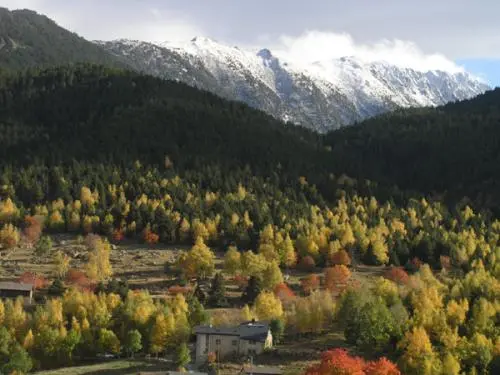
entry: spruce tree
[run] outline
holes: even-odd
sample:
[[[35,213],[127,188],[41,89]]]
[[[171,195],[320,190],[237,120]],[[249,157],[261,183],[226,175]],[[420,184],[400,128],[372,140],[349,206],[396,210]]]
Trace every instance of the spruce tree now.
[[[217,273],[213,279],[212,282],[211,288],[209,292],[209,298],[208,302],[210,306],[215,307],[223,307],[227,305],[227,301],[225,295],[225,289],[224,280],[221,273]]]
[[[244,303],[253,304],[255,300],[260,293],[262,288],[260,280],[256,277],[255,276],[251,276],[249,280],[248,284],[242,296],[242,302]]]

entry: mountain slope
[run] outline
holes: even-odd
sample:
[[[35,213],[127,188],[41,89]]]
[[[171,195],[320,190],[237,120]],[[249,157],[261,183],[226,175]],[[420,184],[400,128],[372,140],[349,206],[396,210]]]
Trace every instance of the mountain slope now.
[[[18,69],[39,66],[45,66],[81,62],[90,62],[124,67],[125,64],[96,45],[61,27],[48,18],[33,11],[27,10],[20,10],[10,11],[4,8],[0,8],[0,67],[11,69]]]
[[[452,101],[466,99],[484,92],[488,87],[467,73],[424,72],[399,68],[385,62],[366,63],[352,57],[347,57],[333,61],[323,61],[305,67],[281,60],[265,49],[255,53],[224,45],[206,38],[196,38],[189,42],[177,45],[166,43],[160,46],[142,42],[124,40],[92,43],[62,28],[46,17],[28,10],[10,12],[0,7],[0,68],[15,69],[83,62],[97,63],[109,66],[124,67],[163,78],[180,81],[211,92],[228,99],[241,101],[253,107],[264,111],[281,120],[288,121],[319,131],[324,132],[402,107],[436,106]]]
[[[337,172],[346,173],[353,177],[367,178],[389,185],[395,184],[404,189],[413,189],[429,193],[446,194],[453,202],[466,196],[485,206],[500,208],[500,152],[500,89],[495,89],[468,101],[453,103],[433,109],[408,109],[370,119],[362,123],[327,134],[326,142],[332,149],[330,160],[332,168]]]
[[[489,87],[466,73],[449,73],[438,71],[421,72],[397,67],[384,62],[365,63],[351,56],[333,61],[319,62],[306,67],[299,67],[279,59],[265,48],[256,54],[233,47],[229,47],[206,38],[195,38],[190,42],[178,45],[167,43],[160,46],[144,42],[123,40],[98,43],[116,56],[127,60],[135,68],[147,73],[162,77],[181,81],[216,93],[230,99],[237,99],[286,121],[290,121],[323,132],[362,120],[401,107],[437,106],[449,102],[473,97],[485,91]]]
[[[161,164],[167,154],[173,159],[178,167],[200,163],[216,162],[222,165],[244,166],[248,164],[269,173],[280,165],[287,173],[293,171],[297,173],[320,167],[327,152],[322,150],[320,135],[299,127],[289,127],[262,112],[240,103],[226,101],[210,93],[201,91],[189,86],[131,72],[89,65],[78,65],[71,67],[61,67],[9,76],[0,81],[0,158],[5,162],[24,164],[39,160],[50,165],[74,159],[107,162],[132,162],[138,159],[152,163]]]

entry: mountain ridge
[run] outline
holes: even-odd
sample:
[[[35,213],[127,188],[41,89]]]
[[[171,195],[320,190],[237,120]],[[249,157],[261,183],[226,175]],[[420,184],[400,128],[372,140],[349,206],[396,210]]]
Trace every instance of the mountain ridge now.
[[[139,41],[122,40],[102,42],[90,42],[63,28],[47,17],[30,10],[10,11],[0,8],[0,68],[11,70],[79,63],[84,62],[129,69],[167,79],[181,82],[216,94],[226,99],[240,101],[265,112],[284,122],[298,124],[322,133],[403,107],[437,106],[452,101],[467,99],[486,91],[489,87],[467,73],[422,72],[380,62],[366,63],[352,57],[345,57],[333,61],[319,62],[305,68],[293,62],[284,61],[269,49],[260,49],[253,52],[241,48],[228,46],[206,37],[197,37],[185,43],[169,43],[155,44]]]
[[[345,57],[327,62],[319,62],[305,67],[280,59],[268,48],[261,49],[255,53],[236,47],[227,46],[212,39],[196,37],[185,43],[174,43],[166,42],[158,44],[139,41],[121,40],[96,43],[117,57],[125,58],[134,65],[141,65],[141,71],[162,77],[181,81],[216,93],[226,98],[240,100],[285,121],[290,121],[323,132],[354,123],[402,107],[438,106],[453,101],[468,99],[484,92],[490,87],[477,78],[466,72],[449,73],[437,70],[424,72],[409,68],[400,68],[382,61],[367,63],[353,57]]]

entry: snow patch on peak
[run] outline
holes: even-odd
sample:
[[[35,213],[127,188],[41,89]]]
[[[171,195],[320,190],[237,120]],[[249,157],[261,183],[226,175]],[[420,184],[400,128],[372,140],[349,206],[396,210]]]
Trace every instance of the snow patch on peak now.
[[[211,91],[232,100],[239,100],[273,115],[323,132],[401,107],[422,106],[435,106],[476,96],[490,88],[484,82],[464,71],[419,70],[390,63],[382,59],[367,60],[354,54],[309,62],[291,60],[285,55],[267,48],[251,51],[229,46],[205,37],[197,37],[185,43],[175,43],[167,42],[157,45],[138,41],[122,40],[100,44],[115,54],[124,56],[136,69],[165,78],[177,80]]]

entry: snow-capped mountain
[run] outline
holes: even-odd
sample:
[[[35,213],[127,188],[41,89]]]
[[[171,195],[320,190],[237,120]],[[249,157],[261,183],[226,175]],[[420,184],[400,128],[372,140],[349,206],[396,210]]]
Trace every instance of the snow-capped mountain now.
[[[305,66],[298,66],[281,60],[266,48],[256,53],[224,45],[207,38],[198,38],[183,44],[166,43],[159,45],[139,41],[121,40],[106,42],[95,42],[137,70],[168,79],[178,80],[215,93],[226,98],[245,102],[249,105],[267,112],[276,117],[323,132],[356,122],[399,107],[424,106],[436,106],[452,101],[471,98],[490,88],[483,82],[465,72],[453,73],[438,71],[422,72],[407,68],[401,68],[386,62],[375,62],[367,63],[353,57],[346,57],[331,61],[323,61]]]

